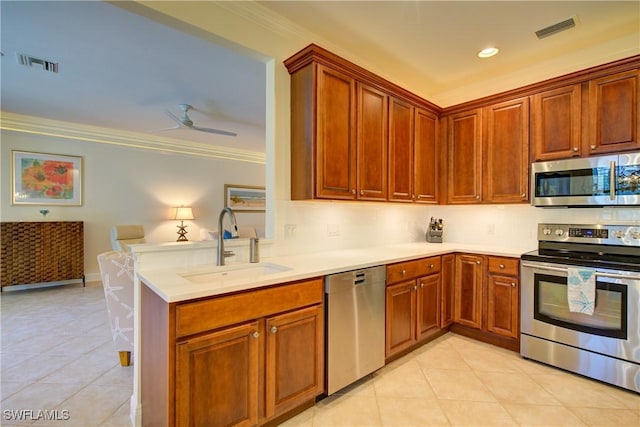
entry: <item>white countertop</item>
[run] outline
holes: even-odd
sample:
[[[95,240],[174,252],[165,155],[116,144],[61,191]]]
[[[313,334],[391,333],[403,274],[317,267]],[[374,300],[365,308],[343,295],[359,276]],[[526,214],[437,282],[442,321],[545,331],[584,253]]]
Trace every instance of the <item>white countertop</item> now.
[[[420,242],[358,249],[339,250],[298,255],[264,258],[260,264],[233,264],[223,267],[212,265],[206,265],[165,269],[143,269],[137,273],[140,280],[167,302],[171,303],[257,288],[264,286],[310,278],[352,270],[456,252],[466,252],[489,255],[516,257],[535,248],[494,247],[453,243],[434,243]],[[252,273],[245,272],[239,277],[232,274],[227,277],[220,276],[210,279],[205,276],[197,276],[220,271],[232,272],[247,267],[253,267]],[[264,270],[274,266],[283,266],[286,270],[264,274]]]

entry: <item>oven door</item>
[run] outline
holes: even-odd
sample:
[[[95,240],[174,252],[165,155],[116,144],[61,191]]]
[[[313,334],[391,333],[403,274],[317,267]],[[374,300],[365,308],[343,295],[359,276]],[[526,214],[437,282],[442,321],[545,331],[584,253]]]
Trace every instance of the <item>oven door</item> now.
[[[638,303],[640,296],[640,274],[633,272],[626,272],[596,269],[596,293],[594,315],[570,312],[568,307],[567,290],[568,265],[541,262],[523,261],[522,266],[521,313],[521,332],[527,335],[634,362],[640,364],[640,339],[638,326],[640,322]]]

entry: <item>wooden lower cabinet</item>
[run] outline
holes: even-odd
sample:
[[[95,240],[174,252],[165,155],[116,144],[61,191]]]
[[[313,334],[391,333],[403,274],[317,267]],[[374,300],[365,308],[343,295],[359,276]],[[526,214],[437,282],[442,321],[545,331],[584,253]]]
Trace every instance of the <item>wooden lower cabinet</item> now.
[[[200,426],[252,426],[258,423],[258,404],[259,354],[260,342],[257,321],[248,324],[208,334],[177,344],[176,359],[176,425],[185,427]]]
[[[455,298],[454,323],[451,331],[517,351],[519,350],[519,318],[520,314],[519,299],[519,259],[515,258],[477,255],[473,254],[456,254]]]
[[[180,303],[166,303],[145,285],[141,287],[141,351],[142,425],[157,427],[187,426],[191,427],[256,426],[285,418],[301,408],[314,403],[315,397],[324,393],[324,290],[322,277],[268,288]]]
[[[386,359],[394,357],[407,351],[420,343],[441,333],[440,322],[441,299],[440,256],[389,265],[387,269],[386,312]]]

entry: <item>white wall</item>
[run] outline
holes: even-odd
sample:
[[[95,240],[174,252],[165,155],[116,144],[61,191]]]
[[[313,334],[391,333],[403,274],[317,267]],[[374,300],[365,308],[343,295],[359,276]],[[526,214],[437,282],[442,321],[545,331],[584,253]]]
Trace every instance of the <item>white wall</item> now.
[[[98,280],[97,254],[110,250],[109,231],[114,224],[143,224],[148,242],[176,241],[178,221],[168,220],[172,207],[181,205],[192,206],[195,220],[186,222],[189,240],[199,240],[199,228],[217,228],[218,214],[224,206],[224,184],[256,185],[263,186],[265,181],[265,168],[263,164],[224,160],[138,149],[100,143],[64,139],[45,136],[2,131],[0,146],[0,221],[80,220],[85,222],[85,272],[89,280]],[[11,205],[11,150],[20,150],[82,156],[84,168],[83,187],[83,205],[78,207],[28,205]],[[264,233],[264,213],[237,213],[237,220],[240,225],[253,226]],[[51,212],[44,218],[38,211],[44,207]]]

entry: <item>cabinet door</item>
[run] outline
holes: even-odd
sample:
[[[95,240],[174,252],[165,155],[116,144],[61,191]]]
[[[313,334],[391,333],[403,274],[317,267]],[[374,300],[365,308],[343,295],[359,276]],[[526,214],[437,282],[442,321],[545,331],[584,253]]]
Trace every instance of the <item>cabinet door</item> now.
[[[438,117],[433,113],[423,109],[415,108],[414,158],[414,185],[415,201],[422,203],[432,203],[434,204],[439,202],[439,172],[440,157],[439,132],[439,126]]]
[[[386,287],[386,357],[407,348],[416,342],[416,286],[415,281],[409,281]]]
[[[590,154],[610,153],[625,150],[636,150],[640,148],[640,119],[639,115],[640,105],[640,71],[635,70],[589,81],[590,132],[589,149]]]
[[[464,203],[479,203],[482,199],[482,150],[481,141],[482,129],[480,108],[467,112],[459,113],[449,117],[448,132],[448,200],[449,204]]]
[[[442,256],[441,265],[441,292],[440,290],[441,300],[440,329],[447,327],[453,322],[454,308],[454,289],[455,267],[455,255],[451,254]]]
[[[486,126],[483,140],[484,146],[483,196],[485,202],[498,203],[517,203],[527,201],[528,187],[529,152],[529,98],[522,98],[493,105],[485,109]]]
[[[532,96],[532,127],[534,160],[539,161],[567,158],[581,155],[581,128],[582,124],[581,103],[581,85],[577,84],[540,93]]]
[[[414,157],[414,107],[395,98],[391,98],[389,108],[389,200],[394,201],[412,201],[414,196],[414,187],[413,183],[414,179],[413,169]]]
[[[259,336],[258,321],[248,324],[230,328],[185,341],[177,344],[176,357],[176,425],[185,427],[246,426],[256,425],[258,421],[258,409],[259,347],[261,340]]]
[[[316,151],[316,197],[320,198],[341,199],[354,199],[356,184],[355,104],[355,93],[356,87],[355,80],[348,76],[318,64],[317,108]]]
[[[518,279],[514,277],[489,275],[487,287],[487,331],[511,338],[517,338],[519,333],[518,324],[518,314],[519,292]]]
[[[363,200],[387,200],[387,146],[388,136],[387,132],[388,114],[388,96],[382,92],[363,84],[358,84],[357,135],[357,198]]]
[[[417,279],[417,339],[418,341],[426,337],[439,330],[440,318],[440,274],[434,274]]]
[[[310,307],[266,319],[266,417],[271,418],[312,399],[323,392],[324,386],[324,315],[323,304]]]
[[[475,255],[464,254],[456,255],[456,273],[454,297],[455,301],[454,312],[454,322],[474,328],[480,329],[482,325],[482,297],[483,271],[484,257]]]

